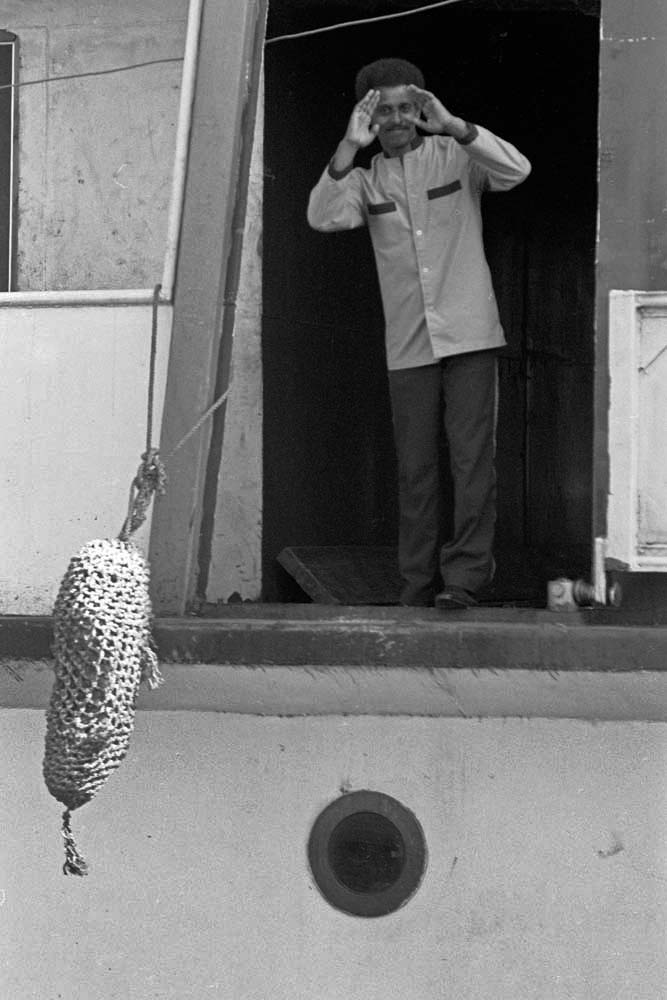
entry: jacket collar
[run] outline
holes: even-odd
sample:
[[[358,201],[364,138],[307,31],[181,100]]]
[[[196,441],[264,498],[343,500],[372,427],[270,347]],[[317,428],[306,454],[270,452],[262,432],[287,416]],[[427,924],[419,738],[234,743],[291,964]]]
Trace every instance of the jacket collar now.
[[[410,144],[410,150],[408,151],[413,151],[419,147],[424,141],[424,137],[420,134],[416,134],[412,140]],[[388,159],[393,158],[397,158],[393,155],[389,154],[383,150],[383,156]]]

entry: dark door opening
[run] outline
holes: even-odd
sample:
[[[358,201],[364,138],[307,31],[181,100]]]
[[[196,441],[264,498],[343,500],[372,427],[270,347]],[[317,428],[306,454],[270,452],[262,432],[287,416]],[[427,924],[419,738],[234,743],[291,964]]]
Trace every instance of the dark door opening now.
[[[309,230],[305,216],[308,194],[338,144],[354,102],[353,83],[357,68],[379,56],[400,55],[421,66],[428,85],[456,114],[482,124],[515,144],[533,163],[532,177],[513,192],[484,198],[485,242],[508,344],[501,356],[497,463],[499,496],[496,554],[498,570],[491,598],[544,601],[547,580],[557,575],[589,575],[591,555],[594,276],[597,200],[598,18],[595,3],[559,0],[536,6],[515,0],[503,4],[473,1],[429,12],[270,45],[266,49],[263,368],[264,374],[264,600],[304,600],[304,594],[275,561],[284,546],[394,545],[397,526],[395,470],[383,348],[382,311],[368,235],[364,230],[325,236]],[[395,12],[394,2],[316,3],[294,0],[269,7],[268,37],[354,18]]]

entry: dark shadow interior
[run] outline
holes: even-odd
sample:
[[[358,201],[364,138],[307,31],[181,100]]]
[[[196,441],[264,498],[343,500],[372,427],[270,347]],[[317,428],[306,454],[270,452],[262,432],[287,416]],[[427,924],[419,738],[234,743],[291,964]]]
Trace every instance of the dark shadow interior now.
[[[592,2],[531,5],[497,2],[465,3],[399,19],[268,45],[266,55],[263,335],[264,409],[264,601],[304,601],[304,593],[275,560],[284,546],[395,545],[397,522],[395,470],[383,348],[382,312],[370,243],[365,230],[326,236],[309,230],[305,216],[308,194],[341,138],[354,102],[353,83],[357,68],[379,56],[400,55],[421,65],[429,87],[459,116],[481,123],[519,147],[533,163],[530,179],[513,192],[484,198],[485,241],[508,344],[501,354],[498,447],[499,504],[496,551],[497,579],[488,597],[499,601],[521,598],[543,604],[546,581],[557,574],[589,576],[591,547],[594,275],[597,198],[598,19]],[[269,7],[268,37],[397,9],[391,2],[326,3],[286,0]]]

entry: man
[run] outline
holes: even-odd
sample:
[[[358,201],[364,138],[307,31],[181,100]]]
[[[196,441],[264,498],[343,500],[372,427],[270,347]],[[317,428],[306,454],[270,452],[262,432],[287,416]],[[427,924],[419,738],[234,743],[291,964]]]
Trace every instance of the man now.
[[[309,199],[308,220],[313,228],[326,232],[368,225],[374,251],[386,323],[386,351],[399,480],[399,567],[403,582],[401,604],[462,608],[476,604],[475,594],[492,579],[495,568],[492,552],[496,516],[495,435],[497,408],[497,351],[505,342],[482,242],[481,196],[484,191],[505,191],[525,180],[531,164],[516,148],[485,129],[453,115],[425,86],[421,70],[402,59],[381,59],[363,68],[356,77],[356,103],[344,136]],[[454,487],[453,536],[440,548],[441,500],[440,439],[444,427]],[[378,138],[382,150],[366,169],[353,166],[357,152]],[[440,576],[444,589],[436,595]]]

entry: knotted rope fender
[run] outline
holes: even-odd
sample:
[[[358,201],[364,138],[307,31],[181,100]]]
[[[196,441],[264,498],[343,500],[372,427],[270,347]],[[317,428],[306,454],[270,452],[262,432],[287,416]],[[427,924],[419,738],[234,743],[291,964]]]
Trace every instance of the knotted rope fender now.
[[[54,638],[53,645],[55,680],[47,713],[43,775],[49,792],[65,806],[62,829],[65,845],[64,874],[87,875],[87,865],[77,849],[70,828],[70,813],[89,801],[126,756],[134,723],[136,701],[141,681],[155,689],[162,680],[152,642],[148,564],[128,536],[143,521],[155,482],[140,478],[142,469],[135,480],[136,494],[120,538],[92,540],[71,560],[61,583],[54,608]]]
[[[88,868],[75,843],[70,826],[70,813],[89,801],[126,756],[134,723],[136,699],[142,679],[155,689],[162,680],[152,642],[148,563],[129,538],[144,521],[154,493],[164,493],[166,476],[157,450],[150,448],[151,420],[159,285],[154,292],[149,395],[148,444],[131,487],[127,517],[118,537],[90,541],[72,558],[59,587],[53,614],[53,647],[55,680],[47,712],[43,775],[48,791],[66,807],[61,820],[65,847],[64,874],[87,875]]]

